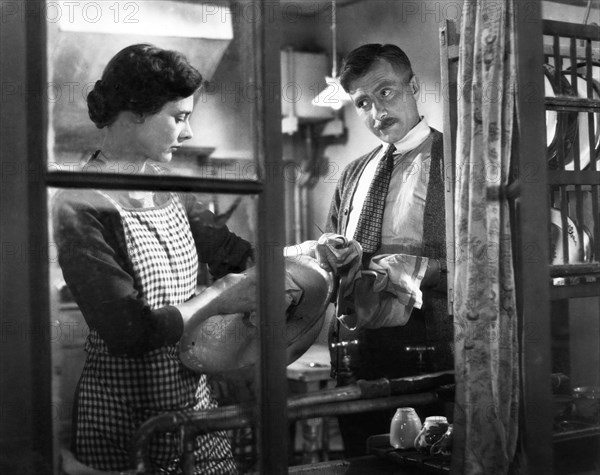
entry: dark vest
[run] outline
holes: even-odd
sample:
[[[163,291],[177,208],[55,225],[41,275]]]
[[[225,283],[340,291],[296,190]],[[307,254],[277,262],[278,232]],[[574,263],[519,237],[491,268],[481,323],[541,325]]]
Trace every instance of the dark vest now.
[[[447,296],[445,292],[436,290],[425,290],[423,294],[423,305],[421,309],[414,309],[408,323],[404,326],[352,331],[347,330],[334,319],[330,328],[330,341],[359,339],[358,346],[350,350],[351,369],[353,374],[349,379],[376,379],[382,377],[393,378],[416,374],[418,354],[414,352],[407,352],[404,347],[419,345],[434,346],[436,351],[424,353],[427,373],[453,368],[453,327],[452,320],[447,313]],[[446,256],[443,148],[443,135],[432,128],[433,137],[431,152],[431,163],[424,214],[422,256],[445,260]],[[351,199],[365,164],[378,149],[360,159],[360,163],[343,184],[348,187],[343,193],[337,232],[343,234],[345,230],[349,205],[348,199]],[[332,351],[332,366],[334,370],[339,358],[339,353]],[[349,383],[342,378],[339,384]],[[444,278],[442,287],[446,287]]]

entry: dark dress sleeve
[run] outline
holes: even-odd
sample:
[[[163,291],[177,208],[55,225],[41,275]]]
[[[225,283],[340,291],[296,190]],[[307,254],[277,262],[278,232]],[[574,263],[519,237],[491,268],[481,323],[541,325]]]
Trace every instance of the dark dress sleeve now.
[[[253,259],[253,250],[250,243],[229,230],[225,224],[219,222],[216,216],[201,202],[192,194],[186,194],[182,196],[196,247],[199,261],[207,263],[212,276],[217,279],[229,273],[241,273]]]
[[[179,311],[174,305],[152,310],[135,285],[132,269],[127,254],[123,229],[118,211],[100,194],[87,190],[61,190],[56,195],[52,205],[53,230],[59,261],[65,281],[81,310],[88,326],[95,329],[107,345],[110,352],[117,355],[138,356],[157,348],[177,342],[182,335],[183,321]]]

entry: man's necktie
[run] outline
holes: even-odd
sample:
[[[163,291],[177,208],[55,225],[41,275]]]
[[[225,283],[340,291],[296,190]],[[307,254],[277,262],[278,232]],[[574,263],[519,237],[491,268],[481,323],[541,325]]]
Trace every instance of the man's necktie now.
[[[360,243],[363,249],[363,253],[370,254],[378,250],[381,244],[381,232],[385,202],[393,169],[394,163],[393,154],[395,150],[395,146],[390,144],[384,156],[380,160],[377,166],[374,177],[367,194],[358,221],[356,230],[353,238]]]

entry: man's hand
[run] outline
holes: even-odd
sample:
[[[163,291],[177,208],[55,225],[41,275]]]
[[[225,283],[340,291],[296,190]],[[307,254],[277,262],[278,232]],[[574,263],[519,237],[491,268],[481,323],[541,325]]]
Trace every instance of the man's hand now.
[[[342,235],[330,233],[326,233],[321,236],[317,242],[316,249],[316,258],[320,266],[324,269],[337,275],[347,270],[355,263],[360,261],[362,257],[362,250],[359,243],[353,240],[349,240]]]

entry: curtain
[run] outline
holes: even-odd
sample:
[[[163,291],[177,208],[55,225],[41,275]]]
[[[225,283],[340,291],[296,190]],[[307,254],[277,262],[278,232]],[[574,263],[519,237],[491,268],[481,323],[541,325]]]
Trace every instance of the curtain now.
[[[518,432],[519,385],[517,317],[508,203],[503,193],[508,181],[514,113],[515,33],[514,16],[515,0],[465,0],[464,5],[459,48],[457,149],[456,154],[455,232],[456,246],[454,315],[455,331],[456,404],[454,418],[454,440],[452,473],[497,475],[509,472],[516,452]]]

